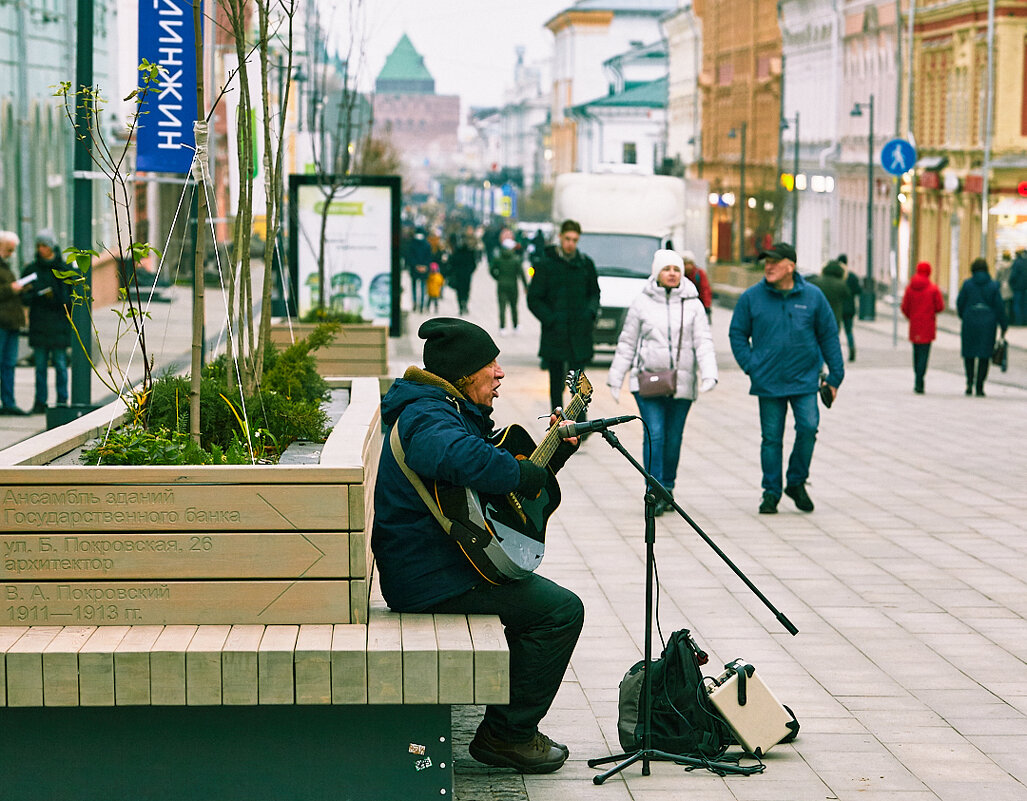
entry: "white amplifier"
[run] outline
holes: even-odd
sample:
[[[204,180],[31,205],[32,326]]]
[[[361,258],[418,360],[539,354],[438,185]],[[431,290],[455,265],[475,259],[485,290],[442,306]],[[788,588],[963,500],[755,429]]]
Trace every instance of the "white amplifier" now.
[[[709,685],[709,698],[736,736],[738,742],[745,751],[760,757],[781,741],[793,739],[798,730],[798,724],[793,715],[779,701],[758,675],[752,665],[737,660],[724,666],[727,671],[716,680],[715,685]]]

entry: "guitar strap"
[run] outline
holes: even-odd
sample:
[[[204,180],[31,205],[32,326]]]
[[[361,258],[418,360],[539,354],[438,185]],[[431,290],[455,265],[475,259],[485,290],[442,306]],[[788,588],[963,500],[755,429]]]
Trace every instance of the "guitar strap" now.
[[[415,489],[439,524],[440,524],[447,534],[451,535],[452,521],[441,513],[440,509],[433,499],[422,479],[408,466],[405,460],[405,455],[398,432],[398,422],[393,425],[390,437],[390,447],[398,465]]]

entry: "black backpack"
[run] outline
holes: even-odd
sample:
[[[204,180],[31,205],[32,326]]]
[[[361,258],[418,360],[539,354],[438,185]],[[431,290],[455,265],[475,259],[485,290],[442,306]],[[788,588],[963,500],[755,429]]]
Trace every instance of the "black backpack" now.
[[[650,748],[675,754],[712,759],[719,758],[733,741],[729,728],[710,703],[700,668],[709,658],[696,644],[687,629],[682,629],[671,634],[660,659],[650,662],[652,707]],[[618,730],[620,743],[625,752],[633,752],[642,748],[643,721],[640,712],[644,660],[638,662],[629,669],[620,683]]]

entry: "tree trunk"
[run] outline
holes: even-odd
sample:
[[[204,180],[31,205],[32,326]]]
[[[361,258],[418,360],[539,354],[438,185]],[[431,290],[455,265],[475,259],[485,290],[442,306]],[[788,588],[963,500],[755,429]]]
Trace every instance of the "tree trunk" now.
[[[205,232],[207,217],[207,204],[205,179],[206,166],[203,162],[206,158],[206,124],[203,118],[205,106],[202,19],[199,0],[194,0],[193,11],[196,48],[197,98],[197,123],[196,127],[197,145],[203,140],[203,153],[198,146],[193,165],[193,172],[196,177],[196,189],[199,193],[196,238],[196,249],[194,254],[191,379],[190,390],[190,434],[194,442],[200,443],[200,385],[203,357],[204,315],[204,276]]]

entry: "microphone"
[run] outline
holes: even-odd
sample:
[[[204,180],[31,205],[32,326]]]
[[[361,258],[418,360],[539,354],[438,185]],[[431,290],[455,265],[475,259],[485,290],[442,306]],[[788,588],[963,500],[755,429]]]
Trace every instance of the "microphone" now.
[[[559,429],[562,438],[569,438],[593,432],[602,431],[610,427],[618,425],[638,418],[634,415],[626,415],[617,417],[605,418],[596,420],[577,422],[571,422],[565,425],[561,425]]]

